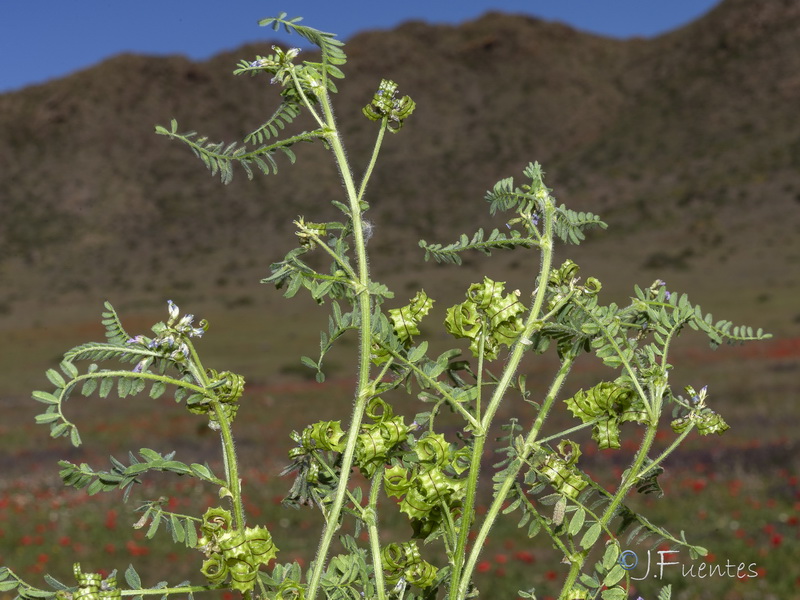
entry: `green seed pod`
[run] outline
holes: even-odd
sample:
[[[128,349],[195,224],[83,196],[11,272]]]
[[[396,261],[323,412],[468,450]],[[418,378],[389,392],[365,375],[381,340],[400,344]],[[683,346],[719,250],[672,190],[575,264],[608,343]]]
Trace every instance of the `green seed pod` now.
[[[101,589],[98,595],[99,600],[120,600],[122,596],[121,594],[121,590],[117,588],[105,590]]]
[[[422,462],[435,464],[440,466],[448,462],[452,457],[452,452],[450,448],[450,444],[447,442],[442,434],[435,434],[428,432],[418,441],[415,447],[415,452]]]
[[[365,409],[365,415],[374,421],[381,422],[385,419],[391,419],[394,413],[391,406],[379,397],[375,397],[369,401]]]
[[[388,447],[392,447],[404,441],[410,428],[404,424],[403,416],[397,416],[383,421],[379,425],[381,435],[385,441]]]
[[[589,598],[589,593],[587,589],[582,586],[574,586],[569,592],[567,598],[569,600],[585,600]]]
[[[436,501],[430,502],[424,492],[412,485],[406,490],[406,494],[400,504],[400,510],[413,519],[425,520],[431,512],[437,505]]]
[[[245,534],[249,547],[251,553],[258,563],[265,565],[276,556],[278,550],[273,541],[269,530],[265,527],[246,528]]]
[[[378,465],[383,463],[388,449],[381,433],[380,426],[375,425],[371,426],[362,427],[362,433],[357,437],[356,454],[356,463],[363,472],[369,477],[373,475]]]
[[[211,507],[204,513],[201,528],[204,535],[210,538],[215,538],[229,530],[232,522],[232,514],[227,510],[220,507]]]
[[[620,440],[620,432],[618,418],[610,417],[600,421],[593,426],[592,438],[597,442],[599,449],[618,449],[621,447]]]
[[[592,296],[597,295],[601,291],[602,287],[602,283],[597,279],[593,277],[589,277],[583,287],[583,291],[585,295]]]
[[[211,584],[221,584],[227,579],[229,570],[227,565],[222,555],[216,554],[205,561],[204,561],[201,568],[201,572]]]
[[[567,259],[559,268],[552,271],[549,278],[549,284],[554,287],[558,287],[564,285],[569,285],[572,281],[579,274],[580,268],[574,261]]]
[[[407,580],[412,584],[422,588],[426,588],[432,585],[435,580],[439,570],[433,565],[421,559],[419,562],[412,565],[406,569],[404,573]]]
[[[478,309],[485,311],[500,297],[504,289],[505,283],[494,281],[487,277],[484,277],[484,282],[473,284],[468,288],[467,295],[468,300],[475,304]]]
[[[399,309],[389,309],[389,317],[392,322],[395,332],[401,342],[405,342],[411,339],[411,337],[420,333],[418,326],[421,319],[427,315],[435,301],[428,297],[424,290],[420,290],[410,301],[409,304]]]
[[[406,579],[410,583],[422,588],[429,587],[433,582],[438,572],[437,568],[422,559],[418,548],[415,542],[407,542],[402,544],[390,544],[382,549],[381,554],[382,563],[387,583],[393,585],[400,581],[401,577]]]
[[[231,575],[230,587],[238,591],[245,592],[251,591],[254,587],[258,568],[248,560],[240,559],[234,559],[228,559],[229,574]]]
[[[212,369],[208,369],[207,374],[210,380],[216,396],[222,403],[232,403],[237,402],[243,393],[245,381],[241,375],[226,371],[218,373]]]
[[[237,531],[230,531],[218,537],[218,543],[221,551],[227,560],[232,558],[242,559],[250,555],[249,547],[245,538],[244,533]]]
[[[552,453],[546,458],[539,471],[551,484],[556,491],[572,499],[576,498],[579,494],[588,484],[577,471],[577,470],[563,459]]]
[[[433,468],[422,472],[417,475],[416,480],[425,497],[431,501],[437,501],[445,500],[450,494],[450,487],[448,483],[446,475],[438,468]]]
[[[288,580],[283,582],[277,590],[275,598],[277,600],[305,600],[305,587],[298,582]]]
[[[82,586],[74,592],[73,597],[74,600],[99,600],[99,588],[96,586]]]
[[[310,463],[306,472],[305,478],[308,483],[319,483],[319,477],[320,467],[318,461],[312,458]]]
[[[481,328],[481,322],[475,304],[469,300],[462,303],[448,308],[446,313],[445,326],[448,332],[452,335],[458,338],[467,338],[474,339],[479,335]]]
[[[408,470],[398,464],[385,470],[383,478],[384,482],[384,488],[388,496],[397,498],[401,498],[410,487],[410,483],[408,479]]]
[[[406,554],[400,544],[392,543],[382,549],[381,554],[383,568],[392,572],[396,571],[402,571],[407,562]]]
[[[672,421],[670,425],[674,432],[679,434],[686,430],[690,425],[692,421],[689,416],[683,416]]]
[[[116,576],[110,575],[101,582],[99,596],[99,600],[121,600],[121,592],[118,588]]]
[[[512,345],[522,332],[524,328],[524,324],[521,318],[517,317],[513,317],[505,321],[499,322],[492,333],[492,338],[497,341],[498,344],[504,344],[508,346]]]
[[[301,439],[303,447],[306,451],[317,449],[333,451],[342,451],[345,447],[341,440],[344,435],[340,421],[320,421],[307,427],[303,430]]]
[[[719,414],[709,410],[705,410],[698,414],[697,423],[698,432],[702,435],[707,435],[713,433],[720,435],[730,428],[729,426]]]
[[[518,290],[502,296],[498,295],[492,303],[487,309],[486,312],[490,320],[490,325],[493,330],[508,320],[512,320],[525,310],[524,306],[519,300],[519,296],[520,292]]]

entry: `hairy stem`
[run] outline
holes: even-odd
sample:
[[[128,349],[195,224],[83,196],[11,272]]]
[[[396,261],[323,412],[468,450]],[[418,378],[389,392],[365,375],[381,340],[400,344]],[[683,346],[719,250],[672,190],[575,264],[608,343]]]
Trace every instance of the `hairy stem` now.
[[[386,600],[381,554],[380,553],[380,542],[377,521],[377,507],[378,497],[381,487],[383,473],[379,468],[373,477],[370,490],[368,507],[369,513],[367,517],[367,525],[371,555],[373,564],[373,572],[374,582],[378,597],[378,600]]]
[[[658,420],[661,410],[661,404],[660,397],[664,390],[662,386],[658,386],[651,394],[650,400],[656,411],[652,419],[647,425],[641,445],[627,473],[614,494],[599,521],[604,530],[616,514],[617,509],[639,479],[642,473],[642,469],[654,441],[658,428]],[[579,576],[588,555],[588,549],[570,556],[571,566],[562,588],[559,598],[566,599],[576,581]]]
[[[359,197],[340,137],[327,93],[323,91],[319,97],[329,132],[326,137],[332,151],[345,188],[351,212],[358,278],[356,296],[359,310],[360,352],[354,405],[342,458],[339,483],[326,522],[316,555],[314,568],[309,581],[307,596],[308,600],[314,600],[319,586],[332,540],[340,525],[339,521],[344,503],[355,451],[357,438],[367,403],[372,394],[369,384],[370,378],[371,330],[371,302],[368,290],[369,274]]]
[[[539,274],[539,285],[534,294],[533,304],[526,320],[524,328],[513,348],[503,373],[487,406],[486,411],[481,420],[481,428],[475,432],[475,441],[467,483],[466,493],[457,546],[454,555],[451,586],[449,596],[450,600],[455,600],[466,597],[469,580],[469,573],[474,566],[474,561],[468,565],[468,569],[462,573],[469,529],[474,516],[476,492],[480,470],[480,461],[483,453],[486,437],[495,415],[511,383],[527,347],[526,342],[538,327],[547,289],[546,282],[552,266],[555,206],[551,200],[547,200],[544,209],[543,239],[540,245],[541,254]],[[479,548],[476,542],[475,548]]]
[[[468,582],[477,563],[481,551],[509,493],[516,482],[517,476],[526,460],[536,446],[538,434],[558,396],[560,390],[574,363],[574,355],[565,359],[551,385],[537,417],[526,438],[522,453],[518,458],[515,466],[507,471],[505,480],[499,489],[495,493],[492,503],[474,541],[472,548],[461,575],[463,592],[459,595],[461,599],[466,591],[465,582]]]
[[[215,400],[213,404],[216,417],[220,427],[219,431],[223,450],[223,462],[225,470],[228,489],[231,495],[231,500],[234,510],[234,529],[241,531],[245,526],[245,517],[241,489],[241,482],[238,471],[238,463],[230,423],[222,411],[221,403]]]
[[[369,164],[362,178],[357,197],[358,201],[361,201],[365,192],[367,184],[374,168],[381,147],[388,122],[388,117],[384,117],[382,120],[373,150]]]

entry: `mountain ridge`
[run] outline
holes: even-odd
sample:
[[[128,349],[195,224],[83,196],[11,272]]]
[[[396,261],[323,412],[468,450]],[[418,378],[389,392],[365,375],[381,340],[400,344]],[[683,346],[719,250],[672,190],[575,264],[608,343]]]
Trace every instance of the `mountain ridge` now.
[[[574,209],[598,212],[613,225],[595,250],[578,248],[578,257],[613,277],[625,258],[633,263],[625,273],[705,280],[704,271],[717,268],[724,289],[758,289],[782,298],[798,291],[784,271],[799,260],[800,128],[794,116],[800,90],[800,40],[790,32],[800,30],[800,4],[784,0],[765,2],[726,0],[696,22],[654,39],[613,40],[580,32],[564,25],[494,12],[456,27],[408,22],[391,31],[358,33],[344,46],[349,59],[336,103],[353,164],[363,164],[371,150],[374,127],[358,114],[382,77],[394,79],[419,107],[401,133],[388,139],[367,195],[374,208],[367,214],[380,228],[373,247],[376,265],[403,271],[420,255],[414,239],[448,242],[486,214],[481,194],[499,178],[520,175],[525,163],[541,161],[557,197]],[[237,60],[270,52],[270,42],[247,45],[196,64],[180,56],[161,58],[121,55],[63,79],[0,95],[0,280],[0,305],[11,316],[25,303],[52,301],[53,296],[89,303],[102,290],[161,296],[200,278],[218,285],[265,272],[292,245],[291,220],[300,214],[309,216],[339,192],[337,175],[318,147],[298,147],[298,165],[280,164],[281,174],[248,181],[240,170],[225,188],[186,149],[152,134],[153,126],[177,117],[181,131],[196,129],[215,140],[235,141],[257,126],[271,107],[267,79],[231,76]],[[785,300],[777,300],[781,323],[793,315]]]

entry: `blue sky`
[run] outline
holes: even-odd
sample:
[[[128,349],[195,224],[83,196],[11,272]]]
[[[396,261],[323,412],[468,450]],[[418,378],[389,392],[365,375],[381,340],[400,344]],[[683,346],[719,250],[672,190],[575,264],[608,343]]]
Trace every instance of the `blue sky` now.
[[[566,23],[580,30],[618,38],[655,36],[690,22],[719,4],[719,0],[435,0],[362,1],[348,0],[142,0],[123,2],[116,0],[5,0],[0,23],[0,93],[64,76],[122,52],[133,52],[152,55],[183,54],[195,59],[206,59],[222,50],[232,50],[246,42],[277,38],[271,29],[258,28],[258,19],[286,11],[292,16],[302,15],[308,25],[337,33],[345,40],[356,32],[369,29],[387,29],[411,19],[454,24],[475,18],[489,10],[523,14]]]

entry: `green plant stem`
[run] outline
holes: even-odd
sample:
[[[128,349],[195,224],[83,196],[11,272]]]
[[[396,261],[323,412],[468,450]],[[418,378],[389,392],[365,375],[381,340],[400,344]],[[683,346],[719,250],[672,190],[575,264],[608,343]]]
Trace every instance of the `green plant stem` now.
[[[107,371],[97,371],[80,375],[72,379],[69,383],[70,385],[63,389],[71,389],[81,381],[91,379],[103,379],[117,377],[123,378],[140,379],[150,381],[158,381],[167,385],[173,385],[177,387],[182,387],[188,390],[205,395],[208,391],[205,387],[193,384],[167,376],[154,373],[142,372],[135,372],[131,370],[111,370]]]
[[[373,566],[373,574],[378,600],[386,600],[384,579],[380,549],[380,542],[377,521],[377,503],[383,477],[383,472],[379,468],[372,479],[369,497],[368,509],[370,512],[367,519],[367,527]]]
[[[216,417],[220,427],[219,431],[222,444],[224,468],[226,473],[227,487],[231,494],[234,511],[234,528],[239,531],[243,530],[245,526],[245,517],[242,499],[241,482],[238,471],[238,462],[233,438],[230,425],[222,410],[221,403],[215,400],[213,404]]]
[[[65,416],[62,408],[67,392],[76,387],[81,381],[93,379],[103,379],[115,377],[137,379],[151,381],[157,381],[169,385],[180,387],[202,394],[207,394],[206,388],[167,376],[158,374],[145,372],[139,373],[129,370],[117,370],[115,371],[98,371],[77,376],[70,381],[68,385],[64,387],[59,397],[58,410],[58,414],[63,422],[73,426],[75,425]]]
[[[546,282],[552,266],[555,207],[551,199],[546,199],[543,212],[543,238],[539,246],[541,252],[538,287],[534,293],[534,301],[525,323],[522,333],[513,347],[507,364],[482,417],[480,429],[476,430],[471,462],[467,481],[465,499],[461,519],[458,541],[453,558],[452,576],[449,594],[450,600],[465,598],[469,581],[469,572],[462,573],[467,544],[468,534],[475,510],[475,500],[482,456],[486,438],[494,417],[511,383],[527,347],[526,343],[532,334],[540,325],[539,319],[543,308],[547,289]],[[480,548],[476,542],[474,548]],[[474,561],[468,570],[474,567]]]
[[[483,375],[484,355],[486,335],[486,323],[484,322],[481,326],[481,331],[480,335],[478,359],[476,382],[476,386],[477,390],[476,399],[475,417],[479,422],[481,419],[481,404],[483,388]]]
[[[388,117],[384,117],[382,120],[373,150],[369,164],[362,178],[357,197],[359,203],[363,198],[367,184],[376,163],[380,148],[381,148],[388,122]]]
[[[187,362],[187,366],[194,377],[196,381],[206,386],[210,383],[206,375],[206,372],[194,345],[188,337],[184,339],[190,352],[190,358]]]
[[[465,598],[466,587],[477,563],[480,554],[492,528],[502,509],[502,505],[515,483],[518,474],[522,466],[537,444],[538,434],[557,398],[561,388],[574,363],[574,356],[566,356],[550,387],[538,415],[525,440],[522,452],[516,461],[516,465],[508,470],[501,486],[495,493],[492,503],[478,532],[461,576],[461,589],[458,598]]]
[[[324,241],[314,232],[306,226],[298,221],[293,222],[304,233],[308,235],[321,248],[330,255],[334,261],[349,277],[350,281],[345,280],[340,277],[333,276],[320,273],[314,272],[314,277],[319,279],[328,280],[345,283],[353,283],[357,280],[357,276],[344,259],[338,254]]]
[[[568,429],[563,430],[538,440],[538,444],[544,444],[552,440],[560,439],[577,431],[591,427],[603,419],[605,417],[599,417],[591,421],[577,425]]]
[[[656,458],[651,461],[646,470],[639,474],[641,478],[666,459],[683,441],[694,429],[694,424],[692,423],[676,438],[670,446],[666,449]]]
[[[212,590],[221,589],[220,586],[179,586],[181,587],[166,588],[137,589],[129,590],[120,590],[120,596],[141,596],[154,595],[165,596],[175,594],[191,594],[197,592],[211,591]]]
[[[305,92],[297,76],[296,69],[292,67],[290,73],[294,86],[295,91],[297,92],[306,108],[323,131],[326,129],[326,124],[314,109]],[[321,96],[326,95],[324,81],[321,85],[317,82],[321,91],[317,96]]]
[[[309,580],[307,600],[315,600],[333,537],[340,526],[339,522],[346,494],[358,436],[366,405],[373,392],[369,389],[371,344],[371,303],[368,289],[369,275],[360,203],[344,148],[339,135],[327,92],[318,95],[329,130],[326,138],[330,145],[346,191],[351,212],[358,279],[358,288],[355,293],[359,309],[360,353],[354,405],[341,462],[340,478],[331,508],[328,514],[316,555],[314,567]]]
[[[470,425],[472,429],[476,431],[480,429],[480,422],[467,411],[447,390],[442,388],[438,383],[438,381],[432,378],[422,370],[414,364],[408,361],[407,358],[397,353],[388,346],[381,345],[381,348],[389,352],[394,359],[399,363],[406,365],[415,374],[436,390],[439,395],[447,402],[452,409],[460,414]]]
[[[214,397],[212,404],[219,428],[227,487],[231,495],[231,499],[234,511],[233,518],[234,528],[239,531],[243,530],[246,522],[242,499],[241,482],[238,471],[238,460],[236,454],[234,441],[231,429],[231,423],[224,413],[220,402]],[[190,345],[194,368],[192,372],[202,385],[205,391],[211,383],[192,345]]]
[[[658,428],[658,420],[661,410],[660,398],[664,390],[662,386],[656,386],[651,395],[650,400],[656,410],[652,419],[647,425],[641,445],[625,477],[619,486],[599,521],[602,527],[606,529],[608,524],[615,515],[619,506],[640,477],[642,468],[654,441]],[[566,600],[582,569],[588,554],[588,549],[570,556],[571,566],[563,585],[559,598]]]

